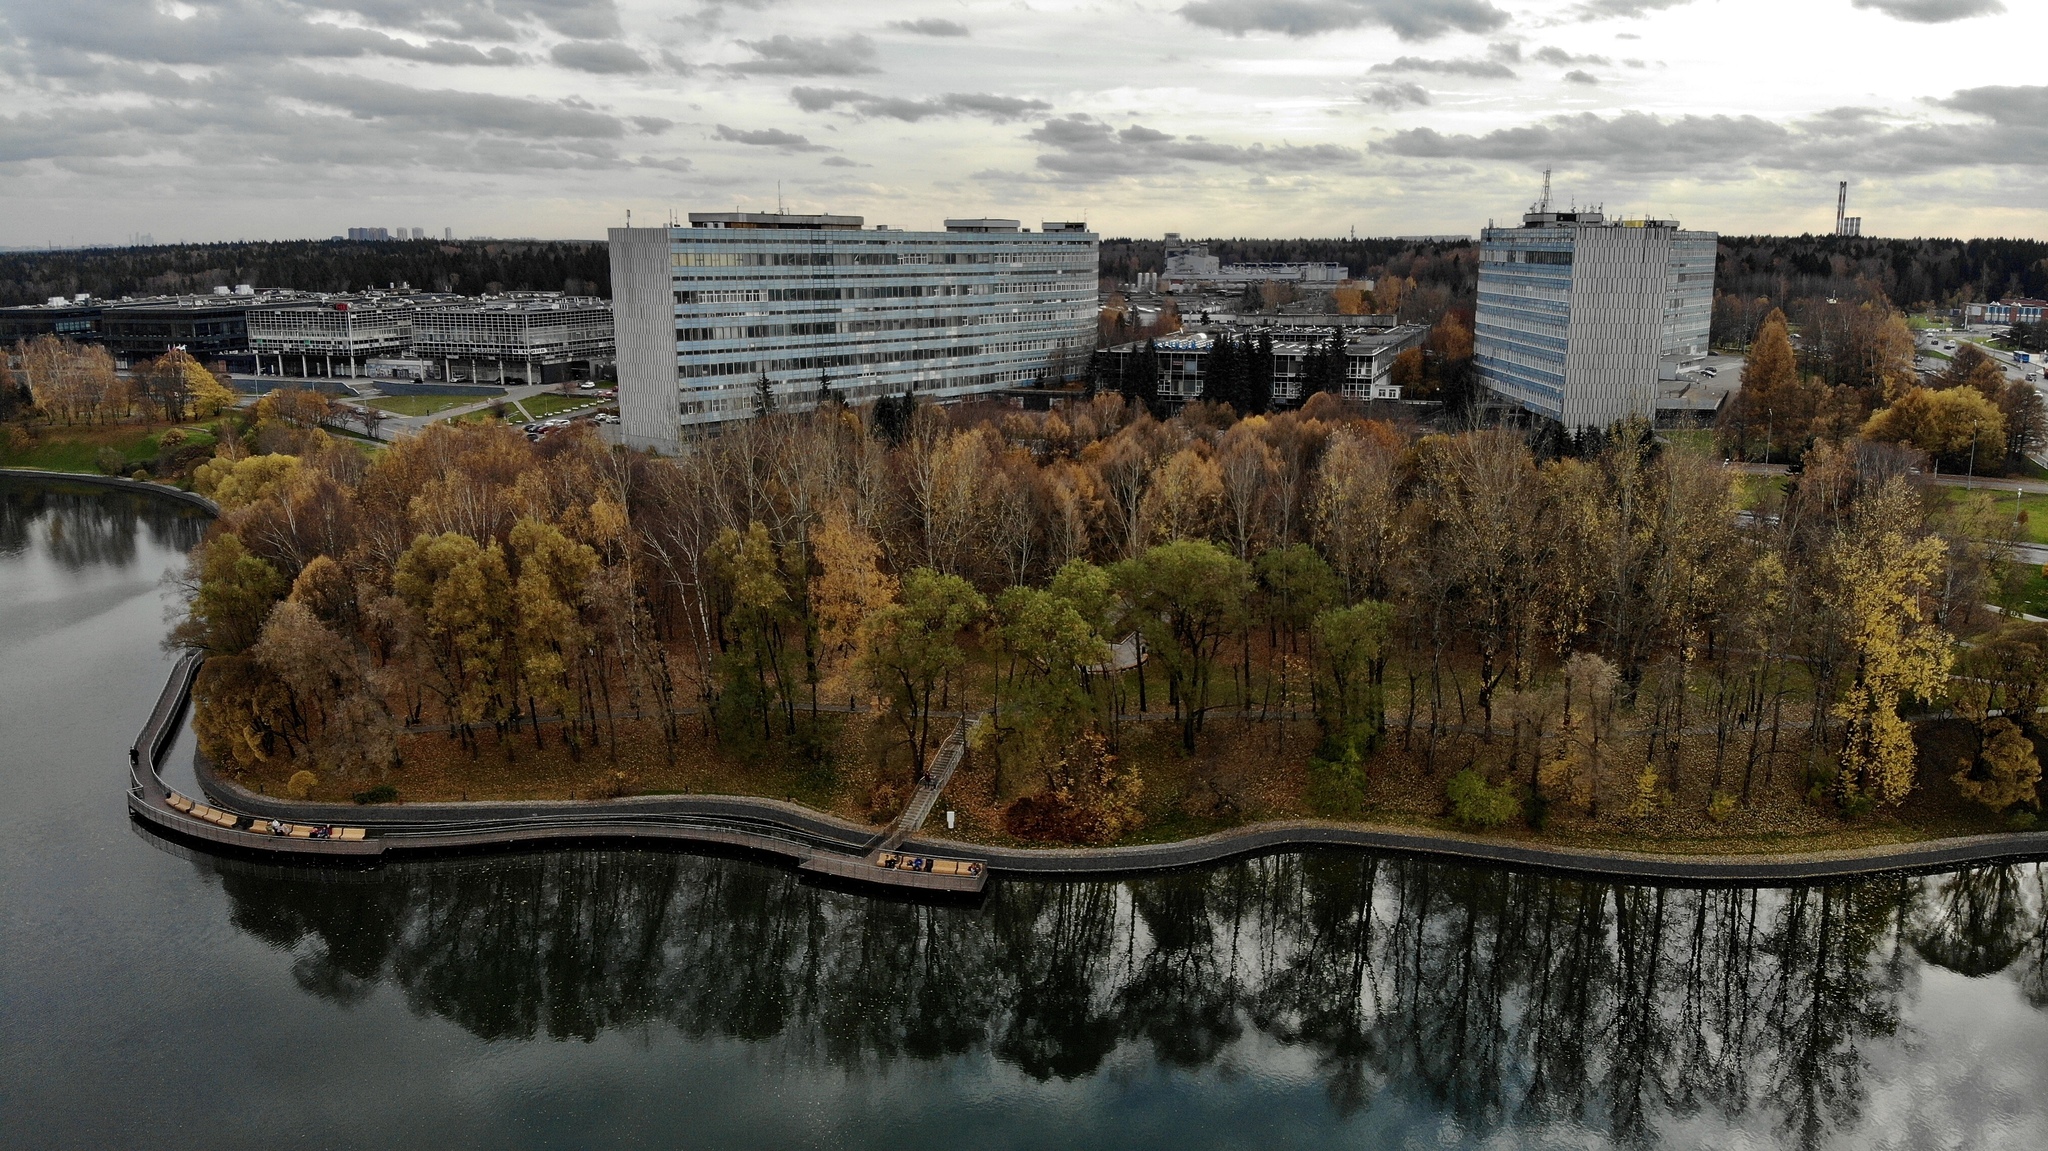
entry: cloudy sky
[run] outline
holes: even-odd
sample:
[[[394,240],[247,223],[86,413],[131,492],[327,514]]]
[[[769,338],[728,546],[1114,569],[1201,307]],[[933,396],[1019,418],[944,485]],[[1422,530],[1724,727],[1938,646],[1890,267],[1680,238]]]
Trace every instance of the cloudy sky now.
[[[838,211],[901,227],[933,226],[947,214],[1086,219],[1108,235],[1304,235],[1466,232],[1523,210],[1550,165],[1559,196],[1729,232],[1826,230],[1838,178],[1852,180],[1852,209],[1875,235],[2048,235],[2048,4],[2038,0],[746,0],[0,0],[0,246],[111,242],[142,231],[160,241],[333,235],[350,226],[454,227],[457,235],[599,236],[632,209],[641,223],[673,211],[774,208]]]

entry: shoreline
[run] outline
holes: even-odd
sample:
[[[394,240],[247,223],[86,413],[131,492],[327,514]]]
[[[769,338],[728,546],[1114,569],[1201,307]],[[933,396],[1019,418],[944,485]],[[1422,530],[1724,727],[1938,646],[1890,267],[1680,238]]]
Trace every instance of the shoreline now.
[[[195,765],[201,791],[250,816],[299,822],[343,823],[369,829],[370,839],[352,842],[282,838],[203,823],[170,807],[156,764],[186,709],[200,657],[193,653],[179,660],[132,751],[128,807],[145,821],[182,836],[225,846],[302,858],[446,852],[602,840],[672,841],[695,847],[736,848],[803,864],[822,856],[852,863],[877,848],[888,828],[865,826],[793,803],[758,797],[719,795],[629,797],[624,799],[364,805],[297,802],[255,793],[219,776],[202,757]],[[1036,880],[1082,879],[1178,871],[1257,856],[1329,849],[1379,852],[1596,879],[1675,884],[1759,884],[1794,883],[2048,858],[2048,830],[1945,838],[1859,848],[1770,854],[1703,854],[1539,845],[1438,830],[1314,820],[1270,821],[1169,843],[1105,848],[1024,848],[987,846],[919,834],[905,841],[903,850],[980,860],[991,875]],[[116,477],[0,467],[0,478],[71,481],[159,495],[218,514],[214,501],[180,489]]]

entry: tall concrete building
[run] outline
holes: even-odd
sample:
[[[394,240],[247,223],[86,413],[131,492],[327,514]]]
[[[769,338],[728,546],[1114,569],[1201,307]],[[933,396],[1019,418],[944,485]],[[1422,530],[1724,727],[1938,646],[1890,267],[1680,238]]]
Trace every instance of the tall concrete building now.
[[[1481,383],[1501,399],[1572,428],[1603,427],[1629,416],[1654,417],[1659,379],[1670,380],[1708,353],[1717,234],[1682,230],[1676,221],[1606,220],[1600,211],[1552,212],[1545,203],[1526,215],[1520,228],[1487,228],[1482,234],[1475,330],[1475,363]]]
[[[1049,222],[1034,234],[1014,220],[947,220],[944,232],[864,228],[862,217],[767,213],[691,213],[688,226],[611,229],[610,246],[623,438],[634,446],[672,447],[688,429],[751,416],[757,408],[758,379],[766,375],[779,408],[803,409],[817,401],[822,380],[849,403],[912,390],[929,399],[952,398],[1083,374],[1094,335],[1098,239],[1081,223]]]

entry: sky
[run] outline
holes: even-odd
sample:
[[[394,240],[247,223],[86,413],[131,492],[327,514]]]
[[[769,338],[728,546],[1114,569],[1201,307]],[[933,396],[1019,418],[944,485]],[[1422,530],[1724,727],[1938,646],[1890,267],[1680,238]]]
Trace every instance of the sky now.
[[[687,0],[0,0],[0,246],[331,236],[353,226],[452,228],[457,236],[601,237],[610,226],[708,210],[830,211],[902,228],[936,227],[949,215],[1085,220],[1106,236],[1466,235],[1526,210],[1552,167],[1555,199],[1730,233],[1829,231],[1839,179],[1870,236],[2048,236],[2048,4],[2038,0]]]

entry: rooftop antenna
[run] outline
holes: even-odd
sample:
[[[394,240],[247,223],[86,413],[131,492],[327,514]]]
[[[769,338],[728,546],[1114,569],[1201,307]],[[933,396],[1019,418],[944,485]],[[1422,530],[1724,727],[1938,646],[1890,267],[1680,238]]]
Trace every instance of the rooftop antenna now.
[[[1550,211],[1551,185],[1551,168],[1545,168],[1541,197],[1537,212],[1546,212]]]
[[[778,179],[777,186],[777,215],[787,214],[784,204],[782,189],[782,183]]]

